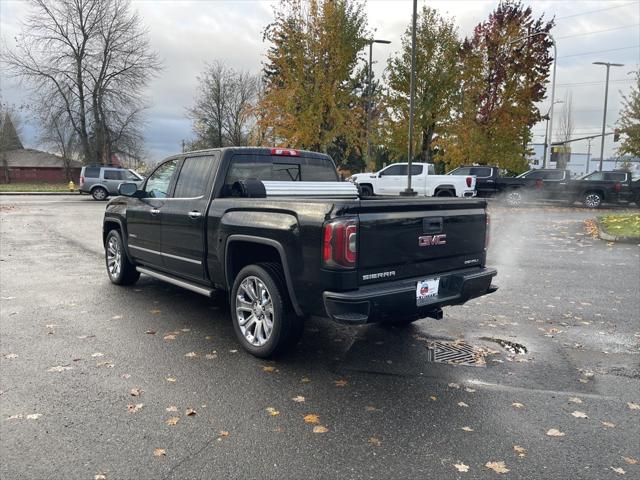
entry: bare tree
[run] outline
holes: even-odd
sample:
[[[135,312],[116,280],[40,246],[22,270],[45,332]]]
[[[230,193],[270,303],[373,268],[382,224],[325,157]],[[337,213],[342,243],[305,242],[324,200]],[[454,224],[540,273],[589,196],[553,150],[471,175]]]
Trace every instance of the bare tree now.
[[[161,67],[156,53],[152,52],[147,37],[147,32],[141,25],[141,20],[137,13],[131,11],[128,0],[34,0],[33,11],[23,24],[22,32],[16,39],[17,43],[14,49],[4,49],[1,60],[8,70],[30,86],[41,104],[49,105],[54,111],[63,113],[76,135],[85,161],[109,163],[112,154],[122,145],[141,141],[139,126],[140,116],[146,105],[140,92]]]
[[[188,116],[193,122],[193,129],[196,137],[189,148],[211,148],[232,145],[240,146],[248,144],[249,134],[253,119],[253,110],[257,97],[259,80],[257,76],[245,71],[238,71],[218,61],[206,65],[204,72],[198,77],[199,84],[194,106],[188,108]]]
[[[78,159],[80,154],[81,148],[77,134],[70,122],[64,111],[52,111],[43,108],[38,114],[38,118],[40,125],[39,143],[51,149],[62,157],[66,180],[71,180],[71,162]]]
[[[568,90],[565,95],[561,110],[560,119],[556,134],[557,141],[562,142],[568,142],[572,139],[575,129],[573,117],[573,107],[572,92]],[[559,169],[566,169],[566,164],[571,154],[559,154],[556,166]],[[566,147],[568,144],[564,143]]]

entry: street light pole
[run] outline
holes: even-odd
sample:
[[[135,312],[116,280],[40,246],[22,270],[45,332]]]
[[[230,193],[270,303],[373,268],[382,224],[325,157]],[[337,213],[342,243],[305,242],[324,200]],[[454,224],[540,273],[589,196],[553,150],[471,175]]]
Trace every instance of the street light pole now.
[[[602,128],[601,145],[600,154],[599,171],[602,171],[603,167],[604,144],[605,140],[605,135],[606,119],[607,109],[608,93],[609,79],[610,67],[613,66],[621,67],[625,65],[623,64],[604,62],[593,62],[594,65],[602,65],[606,66],[606,81],[605,90],[604,107]]]
[[[556,68],[557,62],[557,46],[554,38],[549,32],[538,32],[518,38],[509,43],[508,45],[514,44],[532,37],[540,35],[547,35],[551,41],[554,51],[551,98],[551,107],[548,115],[549,119],[548,124],[550,133],[553,131],[553,107],[555,103]],[[551,140],[552,134],[550,134],[548,139],[545,143],[545,146],[543,162],[543,168],[547,167],[548,152],[551,148]]]
[[[549,115],[551,110],[551,106],[544,118],[546,117],[545,131],[544,150],[543,159],[548,157],[547,156],[547,152],[548,144],[552,142],[548,142],[548,137],[553,135],[552,132],[549,132]],[[560,100],[553,103],[556,104],[564,103],[564,101]]]
[[[411,182],[412,178],[413,139],[414,107],[415,87],[415,75],[416,53],[416,33],[417,11],[417,0],[413,0],[412,36],[412,52],[411,65],[410,88],[409,122],[408,143],[408,158],[407,181],[407,189],[399,193],[404,196],[415,196],[417,193],[412,188]]]
[[[371,152],[370,129],[371,117],[373,104],[372,99],[372,47],[373,43],[386,44],[390,44],[392,41],[376,39],[367,40],[369,45],[369,63],[368,68],[367,91],[367,111],[365,128],[366,140],[366,160],[365,164],[368,166],[369,162],[371,162]]]

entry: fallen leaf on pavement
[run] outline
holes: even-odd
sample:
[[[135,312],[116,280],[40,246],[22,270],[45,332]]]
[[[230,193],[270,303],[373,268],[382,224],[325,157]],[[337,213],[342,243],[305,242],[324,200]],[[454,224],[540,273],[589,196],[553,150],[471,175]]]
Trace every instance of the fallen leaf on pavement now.
[[[381,442],[378,438],[374,437],[370,437],[368,440],[368,443],[374,446],[379,447],[381,446]]]
[[[181,330],[181,331],[186,333],[191,331],[192,330],[188,328],[184,328],[182,329]]]
[[[571,415],[577,418],[588,418],[588,416],[586,414],[586,413],[579,411],[575,411],[571,413]]]
[[[565,433],[560,431],[557,429],[549,429],[546,433],[546,435],[550,436],[557,437],[565,436]]]
[[[189,358],[193,358],[198,356],[199,355],[195,352],[188,352],[190,353],[186,353],[184,356]]]
[[[37,413],[35,414],[29,414],[24,418],[32,420],[36,420],[42,416],[42,414]]]
[[[623,458],[625,462],[631,465],[634,465],[638,463],[638,460],[634,458],[626,457],[623,456],[622,458]]]
[[[471,393],[477,392],[475,391],[477,390],[469,387],[465,387],[465,391]]]
[[[460,385],[456,383],[450,383],[447,385],[451,388],[459,389],[460,387]]]
[[[53,366],[55,367],[51,367],[46,371],[49,372],[61,372],[69,370],[70,370],[74,367],[68,366]]]
[[[272,407],[267,407],[266,409],[270,416],[277,416],[281,413],[279,411]]]
[[[96,352],[91,355],[91,357],[101,357],[105,355],[101,352]]]
[[[518,445],[514,445],[513,447],[514,451],[519,455],[517,456],[524,458],[526,455],[526,450],[522,447]]]
[[[262,369],[265,372],[269,373],[273,373],[277,371],[276,367],[272,366],[263,366]]]
[[[639,404],[632,402],[628,402],[627,405],[629,409],[634,410],[640,410],[640,404]]]
[[[99,367],[113,368],[114,366],[113,362],[107,361],[96,362],[96,366]]]
[[[144,404],[143,403],[140,403],[136,404],[128,404],[127,407],[128,412],[133,413],[135,413],[139,411],[143,408]]]
[[[313,433],[324,433],[328,432],[328,429],[325,427],[321,425],[318,425],[313,428]]]
[[[437,399],[438,398],[434,395],[432,395],[429,397],[431,401],[436,401]]]
[[[462,427],[462,430],[468,432],[473,432],[474,430],[474,429],[468,426],[464,426],[466,427]]]
[[[619,467],[618,468],[610,467],[613,471],[620,475],[622,475],[626,474],[626,472],[623,468]]]
[[[463,463],[457,463],[459,464],[454,464],[454,467],[460,472],[461,472],[465,473],[469,471],[469,466]]]
[[[168,412],[177,412],[178,410],[176,406],[170,406],[165,409]]]
[[[94,476],[94,480],[107,480],[106,474],[104,474],[100,473],[102,474],[97,474]]]
[[[308,414],[303,417],[305,423],[312,424],[319,424],[319,416],[315,414]]]
[[[179,422],[180,418],[178,417],[171,417],[165,421],[165,425],[166,424],[170,426],[174,426]]]
[[[335,388],[336,387],[340,387],[340,388],[344,387],[348,384],[347,380],[341,379],[334,381]]]
[[[4,355],[4,357],[7,359],[13,359],[18,358],[18,355],[13,353],[12,353]]]
[[[120,315],[116,315],[111,318],[115,320],[119,319],[122,319],[122,316]]]
[[[524,406],[525,405],[519,402],[513,402],[512,405],[515,408],[523,408]]]
[[[303,396],[297,396],[291,399],[297,403],[301,403],[305,402],[305,397]]]
[[[139,388],[133,388],[132,390],[131,388],[130,395],[133,396],[140,396],[143,392],[143,390]]]
[[[207,353],[205,356],[206,359],[215,359],[217,358],[217,354],[215,353]]]
[[[168,334],[163,337],[164,340],[175,340],[176,336],[177,335],[172,334]]]
[[[170,383],[174,383],[176,382],[176,378],[172,377],[167,377],[165,380]]]
[[[218,432],[219,437],[227,437],[229,436],[229,432],[227,431],[219,431],[219,434]]]
[[[122,374],[121,377],[121,378],[126,379],[130,378],[131,376],[130,374],[124,373],[126,374]]]
[[[162,448],[155,448],[153,454],[157,457],[162,457],[166,456],[166,450]]]
[[[492,462],[487,462],[484,466],[500,474],[509,472],[510,470],[506,468],[504,461],[496,461]]]
[[[464,402],[461,401],[460,403],[459,401],[457,405],[461,407],[469,407],[469,405]]]
[[[188,408],[185,413],[186,416],[193,416],[197,414],[197,413],[194,409],[190,408]]]
[[[611,428],[615,428],[616,425],[614,423],[606,421],[601,421],[601,424],[606,427]]]
[[[567,400],[572,403],[581,404],[583,403],[581,399],[577,397],[571,397]]]
[[[150,313],[153,314],[160,314],[161,312],[161,310],[157,309],[154,309],[150,310]]]
[[[312,381],[307,377],[302,377],[301,379],[301,383],[309,383]]]
[[[156,331],[152,330],[148,330],[144,333],[151,335],[155,335],[156,333]]]

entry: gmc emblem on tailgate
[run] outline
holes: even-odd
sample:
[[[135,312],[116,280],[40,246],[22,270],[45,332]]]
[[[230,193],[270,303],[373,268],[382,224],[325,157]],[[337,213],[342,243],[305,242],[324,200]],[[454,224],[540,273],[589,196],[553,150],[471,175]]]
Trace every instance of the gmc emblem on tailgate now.
[[[446,234],[439,234],[437,235],[431,235],[421,236],[418,238],[419,246],[421,247],[441,245],[446,245]]]

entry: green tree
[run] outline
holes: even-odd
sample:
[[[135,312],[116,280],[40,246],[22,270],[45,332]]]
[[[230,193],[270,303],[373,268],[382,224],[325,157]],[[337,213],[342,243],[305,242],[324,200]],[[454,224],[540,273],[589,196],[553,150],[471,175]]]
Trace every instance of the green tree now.
[[[414,135],[415,143],[413,150],[422,162],[432,162],[434,153],[433,144],[434,136],[448,119],[459,93],[459,82],[460,66],[458,62],[460,47],[460,43],[454,22],[441,17],[436,10],[424,6],[418,18],[416,33],[416,73],[414,123]],[[389,146],[395,158],[406,160],[409,116],[410,71],[411,67],[411,25],[403,33],[401,51],[389,59],[386,73],[388,88],[386,99],[389,115]]]
[[[354,97],[352,80],[355,75],[361,52],[366,42],[366,18],[362,4],[351,0],[312,0],[306,3],[300,0],[282,1],[276,9],[274,21],[265,28],[264,37],[270,44],[264,71],[264,89],[258,108],[264,113],[258,118],[259,128],[263,132],[264,142],[282,146],[299,147],[326,152],[340,137],[350,148],[362,148],[362,109]]]
[[[555,22],[533,17],[531,7],[525,7],[519,2],[508,0],[500,3],[487,20],[477,25],[471,38],[464,39],[461,54],[461,66],[460,101],[448,126],[445,138],[438,142],[443,148],[445,161],[449,168],[468,163],[493,164],[514,172],[520,172],[528,168],[527,155],[531,152],[527,147],[531,140],[531,127],[541,120],[541,114],[536,104],[544,99],[552,60],[549,50],[551,42],[547,34],[552,28]],[[536,34],[524,40],[522,38]]]
[[[620,131],[623,136],[620,146],[618,148],[618,153],[621,155],[627,154],[640,157],[640,70],[636,74],[636,83],[632,88],[629,96],[623,96],[623,107],[619,121]]]

